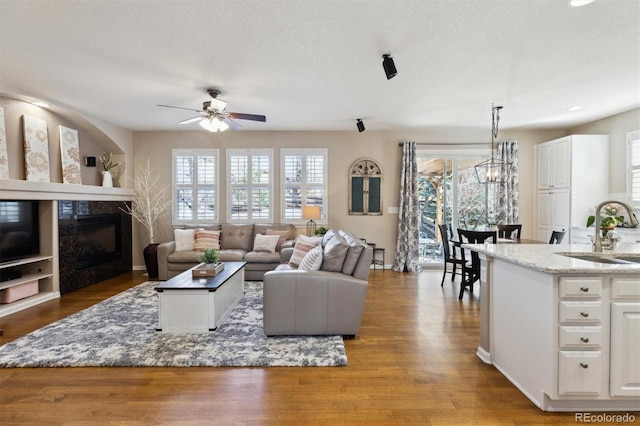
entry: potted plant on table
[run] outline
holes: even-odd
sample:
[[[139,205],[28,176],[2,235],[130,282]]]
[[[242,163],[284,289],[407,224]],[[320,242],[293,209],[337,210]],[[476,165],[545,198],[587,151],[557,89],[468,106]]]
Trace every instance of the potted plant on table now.
[[[216,249],[212,248],[205,248],[204,253],[198,258],[199,262],[206,264],[206,268],[213,269],[216,267],[219,262],[219,253]]]
[[[120,210],[132,216],[146,228],[149,236],[149,243],[145,248],[143,252],[149,279],[158,279],[157,246],[154,236],[154,225],[161,216],[166,213],[171,205],[171,199],[169,195],[169,186],[160,186],[159,181],[159,176],[153,173],[154,169],[150,166],[150,160],[148,160],[145,166],[141,169],[140,174],[133,179],[133,194],[131,206],[127,205]]]

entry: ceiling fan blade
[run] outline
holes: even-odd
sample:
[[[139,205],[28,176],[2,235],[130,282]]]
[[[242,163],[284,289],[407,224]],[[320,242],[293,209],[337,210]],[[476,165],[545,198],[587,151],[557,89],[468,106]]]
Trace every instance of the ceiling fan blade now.
[[[227,117],[222,120],[229,126],[229,128],[232,130],[239,130],[242,126],[237,123],[229,118]]]
[[[157,106],[161,107],[165,107],[170,108],[187,110],[189,111],[202,112],[202,110],[195,109],[189,108],[180,107],[176,106],[165,105],[161,104],[157,104]]]
[[[180,121],[178,124],[189,124],[203,119],[206,116],[196,116],[198,117],[194,117]]]
[[[250,120],[255,121],[266,122],[266,117],[263,115],[250,114],[233,112],[228,112],[229,116],[234,118],[237,119]]]

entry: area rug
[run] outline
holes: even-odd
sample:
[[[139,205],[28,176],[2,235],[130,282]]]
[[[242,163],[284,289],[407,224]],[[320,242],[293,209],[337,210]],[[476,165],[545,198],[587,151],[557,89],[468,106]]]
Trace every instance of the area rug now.
[[[192,334],[163,333],[155,331],[158,320],[158,299],[154,287],[157,283],[147,282],[125,291],[93,306],[35,331],[0,347],[0,367],[77,367],[92,366],[129,367],[152,366],[168,367],[223,366],[246,367],[283,366],[342,366],[348,364],[342,336],[303,336],[265,337],[262,326],[262,282],[245,282],[245,295],[227,319],[217,330],[208,333]]]

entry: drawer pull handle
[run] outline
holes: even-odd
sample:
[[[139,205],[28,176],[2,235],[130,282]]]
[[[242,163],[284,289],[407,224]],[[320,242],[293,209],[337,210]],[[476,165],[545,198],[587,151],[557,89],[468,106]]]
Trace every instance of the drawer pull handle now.
[[[584,287],[584,286],[580,288],[581,291],[585,293],[589,292],[589,287]]]
[[[585,318],[589,317],[589,313],[584,311],[583,311],[579,313],[581,314],[580,315]]]
[[[589,338],[587,337],[581,337],[580,340],[585,343],[588,343],[589,342]]]
[[[584,362],[581,362],[579,365],[583,368],[585,369],[588,368],[588,364]]]

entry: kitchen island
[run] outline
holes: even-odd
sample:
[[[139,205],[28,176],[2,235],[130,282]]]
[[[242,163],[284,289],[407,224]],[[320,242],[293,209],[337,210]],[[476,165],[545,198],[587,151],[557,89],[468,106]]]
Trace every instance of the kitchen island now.
[[[572,257],[593,255],[590,245],[506,244],[475,244],[462,247],[479,252],[481,259],[481,336],[477,354],[485,363],[492,364],[526,395],[536,406],[546,411],[615,411],[640,409],[640,262],[640,244],[623,244],[614,252],[602,252],[602,263]]]

